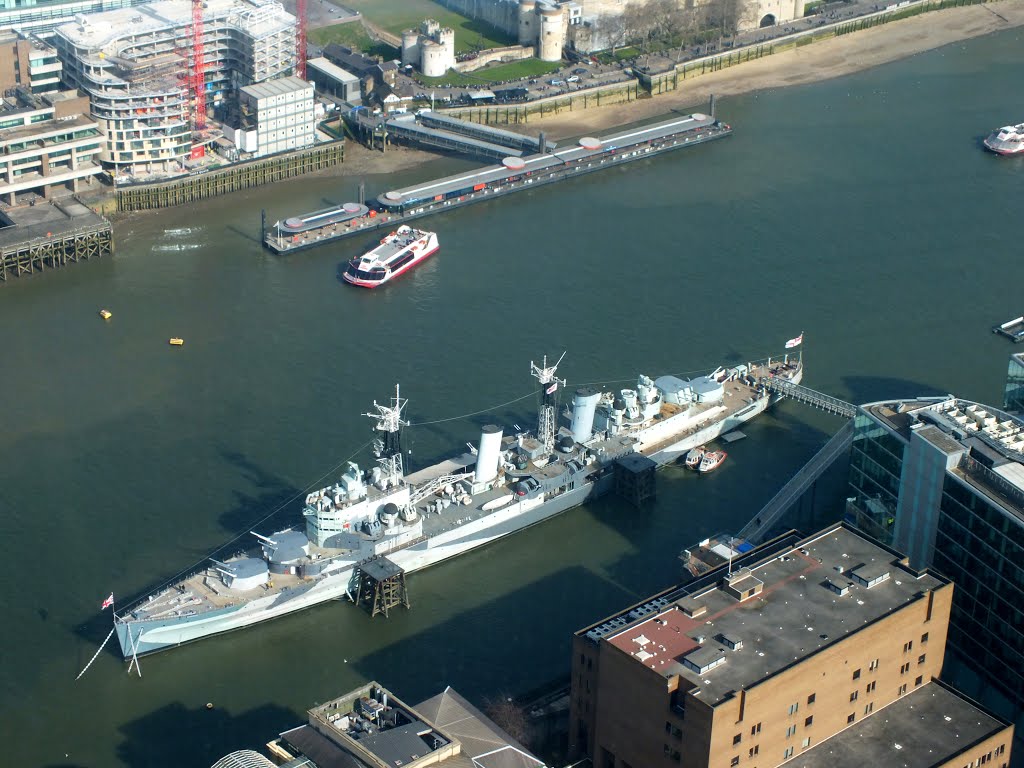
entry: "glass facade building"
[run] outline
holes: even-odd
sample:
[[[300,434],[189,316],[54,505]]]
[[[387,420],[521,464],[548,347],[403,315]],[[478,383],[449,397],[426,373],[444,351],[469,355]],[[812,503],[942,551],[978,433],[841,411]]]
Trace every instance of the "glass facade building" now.
[[[1024,706],[1024,421],[1005,411],[947,396],[862,405],[856,415],[846,519],[882,541],[908,554],[912,568],[934,568],[955,583],[949,640],[951,649],[976,668],[1020,709]],[[1024,367],[1016,355],[1009,366],[1019,365],[1020,382],[1024,385]],[[1011,403],[1011,384],[1007,383],[1007,404]]]
[[[1018,353],[1011,356],[1008,365],[1008,371],[1004,399],[1004,409],[1016,413],[1024,413],[1024,354]]]

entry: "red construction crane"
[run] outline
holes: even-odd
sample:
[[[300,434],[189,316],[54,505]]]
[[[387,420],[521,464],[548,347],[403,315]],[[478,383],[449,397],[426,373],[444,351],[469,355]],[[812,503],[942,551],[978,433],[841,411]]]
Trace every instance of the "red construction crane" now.
[[[307,15],[306,0],[297,0],[296,10],[297,22],[296,38],[297,50],[297,56],[296,71],[298,76],[305,81],[306,77],[307,39]]]
[[[191,77],[191,89],[195,100],[194,123],[194,129],[201,132],[206,126],[205,61],[203,42],[203,15],[204,5],[203,0],[192,0],[192,37],[193,57]]]

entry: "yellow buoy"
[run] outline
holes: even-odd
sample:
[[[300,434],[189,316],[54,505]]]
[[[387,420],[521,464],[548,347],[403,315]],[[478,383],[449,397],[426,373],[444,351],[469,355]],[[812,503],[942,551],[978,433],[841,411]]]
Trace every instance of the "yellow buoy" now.
[[[180,338],[170,338],[169,343],[171,345],[177,346],[181,346],[184,344],[184,340]]]
[[[100,309],[99,314],[102,318],[106,320],[111,318],[112,314],[109,310],[105,309]]]

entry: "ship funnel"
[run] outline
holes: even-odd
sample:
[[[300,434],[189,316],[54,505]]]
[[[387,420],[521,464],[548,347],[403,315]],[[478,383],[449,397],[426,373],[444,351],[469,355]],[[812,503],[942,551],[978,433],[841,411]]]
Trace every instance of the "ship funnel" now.
[[[503,432],[501,428],[493,425],[485,425],[482,430],[477,457],[475,480],[477,484],[492,481],[497,475],[497,469],[500,456],[500,449]]]
[[[600,392],[588,387],[577,389],[574,397],[571,424],[571,430],[574,440],[579,443],[583,443],[592,438],[596,407],[601,397]]]

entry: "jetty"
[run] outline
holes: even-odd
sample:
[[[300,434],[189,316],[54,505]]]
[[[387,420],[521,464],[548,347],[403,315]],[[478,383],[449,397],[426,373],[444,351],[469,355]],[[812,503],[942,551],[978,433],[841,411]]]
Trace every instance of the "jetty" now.
[[[671,151],[726,137],[732,133],[732,127],[712,116],[696,113],[621,132],[603,138],[583,137],[574,146],[522,156],[508,155],[501,163],[470,172],[437,179],[407,188],[384,192],[368,204],[368,212],[342,221],[326,221],[323,225],[303,226],[300,231],[288,225],[294,222],[313,223],[310,213],[288,216],[268,228],[264,219],[262,240],[266,248],[278,254],[286,254],[384,228],[392,229],[419,218],[530,189]]]
[[[992,331],[1009,339],[1015,343],[1019,343],[1024,340],[1024,315],[1003,323],[992,327]]]

